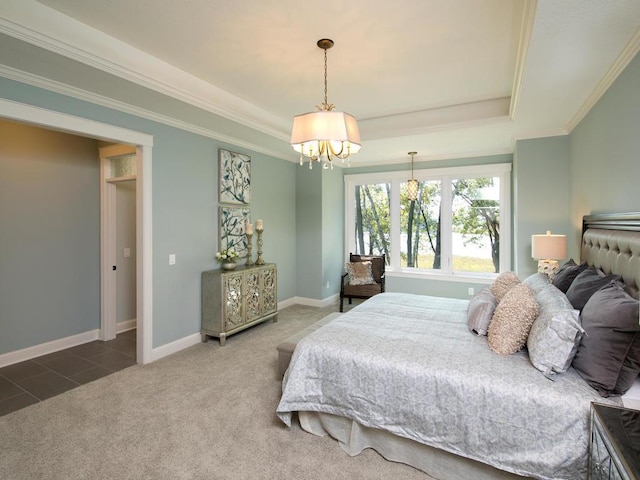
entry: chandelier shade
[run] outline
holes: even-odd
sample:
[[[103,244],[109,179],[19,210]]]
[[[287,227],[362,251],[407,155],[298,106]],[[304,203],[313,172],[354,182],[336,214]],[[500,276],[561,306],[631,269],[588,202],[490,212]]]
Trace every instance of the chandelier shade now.
[[[334,111],[334,105],[327,102],[327,50],[333,46],[334,42],[329,39],[322,39],[317,42],[318,47],[324,50],[324,65],[325,69],[324,84],[324,102],[318,107],[318,111],[298,115],[294,117],[290,143],[293,149],[300,154],[300,165],[304,163],[305,158],[309,158],[309,169],[313,167],[313,161],[323,162],[323,168],[333,168],[333,160],[337,158],[344,160],[350,160],[350,155],[358,152],[361,147],[359,131],[356,118],[350,114]]]
[[[358,152],[361,146],[359,132],[355,117],[346,113],[330,111],[319,111],[298,115],[294,117],[291,139],[291,143],[294,150],[308,157],[316,157],[322,155],[328,150],[330,154],[345,159],[349,154]]]

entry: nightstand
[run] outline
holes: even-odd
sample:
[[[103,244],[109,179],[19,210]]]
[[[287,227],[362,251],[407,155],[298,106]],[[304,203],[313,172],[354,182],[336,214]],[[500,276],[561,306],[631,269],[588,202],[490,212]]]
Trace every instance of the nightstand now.
[[[589,470],[589,478],[593,480],[640,480],[640,411],[636,410],[593,403],[591,410],[591,432]]]

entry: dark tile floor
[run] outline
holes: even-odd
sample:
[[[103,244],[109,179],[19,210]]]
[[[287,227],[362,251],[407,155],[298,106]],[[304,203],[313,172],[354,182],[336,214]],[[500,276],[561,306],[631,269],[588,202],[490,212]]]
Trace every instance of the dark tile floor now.
[[[136,360],[136,329],[116,335],[116,339],[109,341],[95,341],[5,367],[0,368],[0,417],[14,411],[41,401],[135,364]]]

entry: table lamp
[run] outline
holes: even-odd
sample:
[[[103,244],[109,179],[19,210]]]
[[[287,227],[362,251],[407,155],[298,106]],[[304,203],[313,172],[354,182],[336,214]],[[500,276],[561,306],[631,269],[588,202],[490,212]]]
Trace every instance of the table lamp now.
[[[538,259],[538,272],[547,274],[552,280],[559,266],[558,260],[566,257],[566,235],[551,234],[548,230],[545,234],[532,235],[532,258]]]

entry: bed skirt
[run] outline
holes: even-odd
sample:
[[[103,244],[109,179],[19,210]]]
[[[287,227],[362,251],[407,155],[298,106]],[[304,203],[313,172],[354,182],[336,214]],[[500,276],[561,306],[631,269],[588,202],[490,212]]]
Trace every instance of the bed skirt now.
[[[439,480],[459,480],[463,478],[472,478],[476,480],[520,480],[527,478],[494,468],[494,467],[425,445],[409,439],[397,436],[383,430],[363,426],[347,418],[326,413],[303,411],[297,412],[300,425],[306,431],[318,436],[328,435],[337,440],[341,448],[350,456],[356,456],[367,448],[372,448],[387,460],[406,464],[418,469]]]

